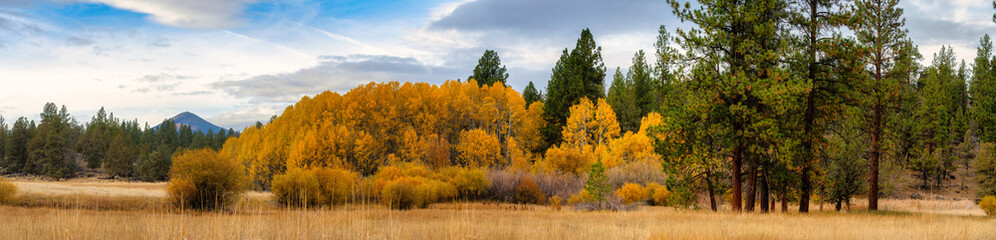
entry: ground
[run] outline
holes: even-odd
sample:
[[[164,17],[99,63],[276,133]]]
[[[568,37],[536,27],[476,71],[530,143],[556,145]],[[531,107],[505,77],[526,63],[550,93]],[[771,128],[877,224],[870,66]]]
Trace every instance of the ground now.
[[[181,212],[165,204],[164,183],[141,183],[88,179],[53,182],[15,178],[14,183],[20,187],[19,200],[0,208],[0,239],[437,239],[996,239],[996,219],[984,216],[973,202],[966,200],[908,200],[886,199],[882,204],[886,212],[868,212],[860,210],[844,213],[825,211],[808,214],[788,213],[761,214],[757,213],[738,214],[726,211],[717,212],[661,207],[644,207],[630,212],[578,212],[567,209],[556,211],[547,206],[482,203],[475,202],[436,204],[427,209],[404,211],[389,210],[377,204],[358,204],[325,209],[289,209],[277,207],[269,199],[268,193],[251,192],[237,206],[225,212]],[[852,209],[863,208],[860,200]]]

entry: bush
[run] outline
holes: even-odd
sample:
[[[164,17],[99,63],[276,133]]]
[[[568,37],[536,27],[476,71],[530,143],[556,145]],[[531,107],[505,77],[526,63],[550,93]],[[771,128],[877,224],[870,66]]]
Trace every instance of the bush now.
[[[18,190],[17,186],[3,178],[0,178],[0,204],[6,203],[12,200],[14,196]]]
[[[487,176],[491,183],[491,185],[488,191],[489,199],[501,202],[515,202],[515,189],[519,180],[524,174],[521,172],[516,172],[504,170],[491,170]]]
[[[353,199],[355,189],[356,189],[359,177],[358,173],[343,169],[323,168],[314,168],[308,171],[316,177],[319,186],[320,196],[318,200],[318,204],[327,205],[336,205],[348,203]]]
[[[393,209],[397,209],[406,210],[415,207],[423,207],[427,205],[421,191],[418,191],[417,187],[422,184],[420,178],[403,177],[387,183],[383,188],[381,195],[381,200],[384,204]]]
[[[613,188],[619,188],[628,183],[644,184],[653,183],[661,184],[665,182],[666,177],[659,162],[649,161],[637,161],[626,163],[610,169],[606,173],[609,185]]]
[[[248,179],[238,164],[230,158],[225,157],[210,149],[201,149],[181,152],[175,155],[170,170],[170,180],[167,190],[171,200],[181,208],[187,208],[208,210],[222,208],[231,203],[247,189]]]
[[[534,179],[546,195],[551,196],[558,196],[562,199],[566,199],[583,189],[585,182],[585,177],[567,173],[549,172],[551,173],[539,173],[529,174],[530,177]]]
[[[984,210],[987,215],[992,216],[996,216],[996,197],[992,196],[987,196],[983,198],[982,198],[980,202],[979,203],[980,208]]]
[[[271,184],[271,190],[278,203],[284,206],[295,207],[305,207],[317,205],[322,197],[320,191],[319,181],[312,172],[304,170],[300,168],[289,169],[285,174],[275,176]]]
[[[404,176],[388,182],[384,186],[380,194],[382,203],[393,209],[398,209],[405,210],[413,208],[424,208],[432,203],[450,200],[457,196],[457,190],[452,184],[437,180],[420,177],[412,177]]]
[[[628,204],[636,202],[643,201],[647,198],[647,191],[643,187],[638,184],[632,183],[627,183],[622,187],[618,189],[615,193],[616,196],[620,197],[623,203]]]
[[[555,211],[560,211],[563,200],[558,196],[554,196],[549,198],[549,202],[551,206],[551,210],[552,209]]]
[[[568,204],[575,205],[582,203],[594,201],[594,196],[586,190],[582,190],[576,194],[571,196],[568,200]]]
[[[661,185],[654,183],[649,183],[646,187],[646,191],[650,200],[650,205],[661,206],[665,206],[668,200],[671,195],[671,193],[666,186]]]
[[[440,170],[440,176],[435,179],[451,183],[456,189],[459,194],[458,197],[462,199],[477,199],[487,193],[488,189],[491,185],[491,181],[482,169],[476,168],[448,167]]]
[[[515,198],[517,203],[535,204],[539,204],[543,202],[546,198],[542,190],[539,186],[533,179],[526,176],[524,176],[519,180],[515,190]]]

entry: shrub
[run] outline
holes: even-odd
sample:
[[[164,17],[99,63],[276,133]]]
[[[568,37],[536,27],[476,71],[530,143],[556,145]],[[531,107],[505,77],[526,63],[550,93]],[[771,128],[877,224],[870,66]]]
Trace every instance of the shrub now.
[[[285,174],[275,176],[271,184],[271,190],[278,203],[285,206],[296,207],[304,207],[316,205],[319,203],[322,197],[319,181],[313,173],[299,168],[289,169]]]
[[[482,169],[475,168],[448,167],[440,170],[440,175],[439,180],[451,183],[456,189],[459,194],[458,197],[464,199],[477,199],[485,194],[491,185],[491,183],[488,177]]]
[[[519,180],[515,190],[515,198],[517,203],[535,204],[539,204],[543,202],[546,198],[546,197],[539,186],[533,179],[526,176],[524,176]]]
[[[588,180],[586,181],[585,188],[591,195],[593,201],[601,201],[605,200],[606,193],[608,193],[611,189],[607,182],[605,174],[605,170],[604,166],[601,161],[597,161],[596,163],[591,166],[589,173]]]
[[[320,196],[317,203],[324,205],[335,205],[349,203],[353,198],[354,192],[356,188],[359,177],[358,173],[343,169],[323,168],[314,168],[309,170],[315,177],[319,186]]]
[[[491,170],[487,176],[491,183],[491,185],[488,191],[489,199],[502,202],[515,202],[515,189],[519,180],[524,174],[521,172],[516,172],[504,170]]]
[[[18,190],[17,186],[3,178],[0,178],[0,204],[5,203],[11,201]]]
[[[549,202],[551,206],[551,210],[552,209],[555,211],[560,211],[563,200],[558,196],[554,196],[549,198]]]
[[[992,196],[987,196],[983,198],[982,198],[980,202],[979,203],[980,208],[984,210],[987,215],[992,216],[996,216],[996,197]]]
[[[665,182],[666,177],[659,162],[653,161],[636,161],[626,163],[610,169],[606,173],[609,185],[613,188],[620,188],[626,183],[632,183],[643,184],[654,183],[661,184]]]
[[[571,196],[568,200],[568,204],[575,205],[586,202],[590,202],[593,201],[594,197],[586,190],[582,190],[576,194]]]
[[[423,207],[427,205],[425,202],[425,196],[423,196],[421,191],[418,191],[417,187],[422,184],[422,180],[418,178],[407,177],[404,177],[388,182],[383,188],[381,195],[381,200],[384,204],[393,209],[397,209],[406,210],[415,207]]]
[[[551,196],[558,196],[562,199],[566,199],[583,189],[585,182],[584,177],[566,173],[552,172],[548,173],[539,173],[529,174],[530,177],[534,179],[546,195]]]
[[[381,192],[381,199],[382,203],[393,209],[398,209],[405,210],[413,208],[424,208],[432,203],[454,199],[457,194],[457,190],[452,184],[437,180],[420,177],[411,177],[405,176],[386,183]]]
[[[661,185],[654,183],[649,183],[646,187],[646,191],[650,200],[650,204],[658,206],[663,206],[667,204],[668,199],[671,195],[671,193],[666,186]]]
[[[248,180],[239,165],[231,159],[223,156],[210,149],[200,149],[180,152],[174,156],[170,172],[171,180],[167,188],[171,200],[181,208],[203,209],[205,210],[221,208],[231,203],[247,189]]]
[[[636,202],[643,201],[647,198],[647,192],[643,187],[638,184],[632,183],[626,183],[623,187],[618,189],[615,193],[616,196],[620,197],[623,203],[628,204]]]

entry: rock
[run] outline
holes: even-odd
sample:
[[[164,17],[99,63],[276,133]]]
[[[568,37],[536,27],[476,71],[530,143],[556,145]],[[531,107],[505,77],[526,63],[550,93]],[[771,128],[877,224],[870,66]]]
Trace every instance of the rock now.
[[[943,196],[935,196],[935,199],[938,200],[945,200],[945,197]]]
[[[913,199],[923,199],[923,196],[919,193],[914,193],[912,194],[911,194],[910,198]]]

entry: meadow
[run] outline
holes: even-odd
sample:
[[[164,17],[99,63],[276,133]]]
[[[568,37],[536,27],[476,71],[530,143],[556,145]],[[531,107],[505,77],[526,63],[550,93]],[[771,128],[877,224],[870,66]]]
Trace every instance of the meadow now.
[[[996,219],[984,216],[975,204],[966,200],[887,200],[882,202],[884,211],[870,212],[862,210],[860,201],[848,212],[817,211],[809,214],[787,213],[732,213],[727,208],[718,212],[645,206],[634,211],[616,212],[585,212],[571,210],[568,206],[557,212],[548,206],[477,202],[463,202],[432,204],[429,208],[401,211],[376,204],[355,204],[319,209],[290,209],[279,207],[266,192],[251,192],[243,196],[233,208],[218,212],[181,211],[169,206],[164,191],[165,183],[139,183],[81,179],[59,182],[14,179],[13,183],[21,189],[14,201],[0,208],[0,239],[996,239]]]

